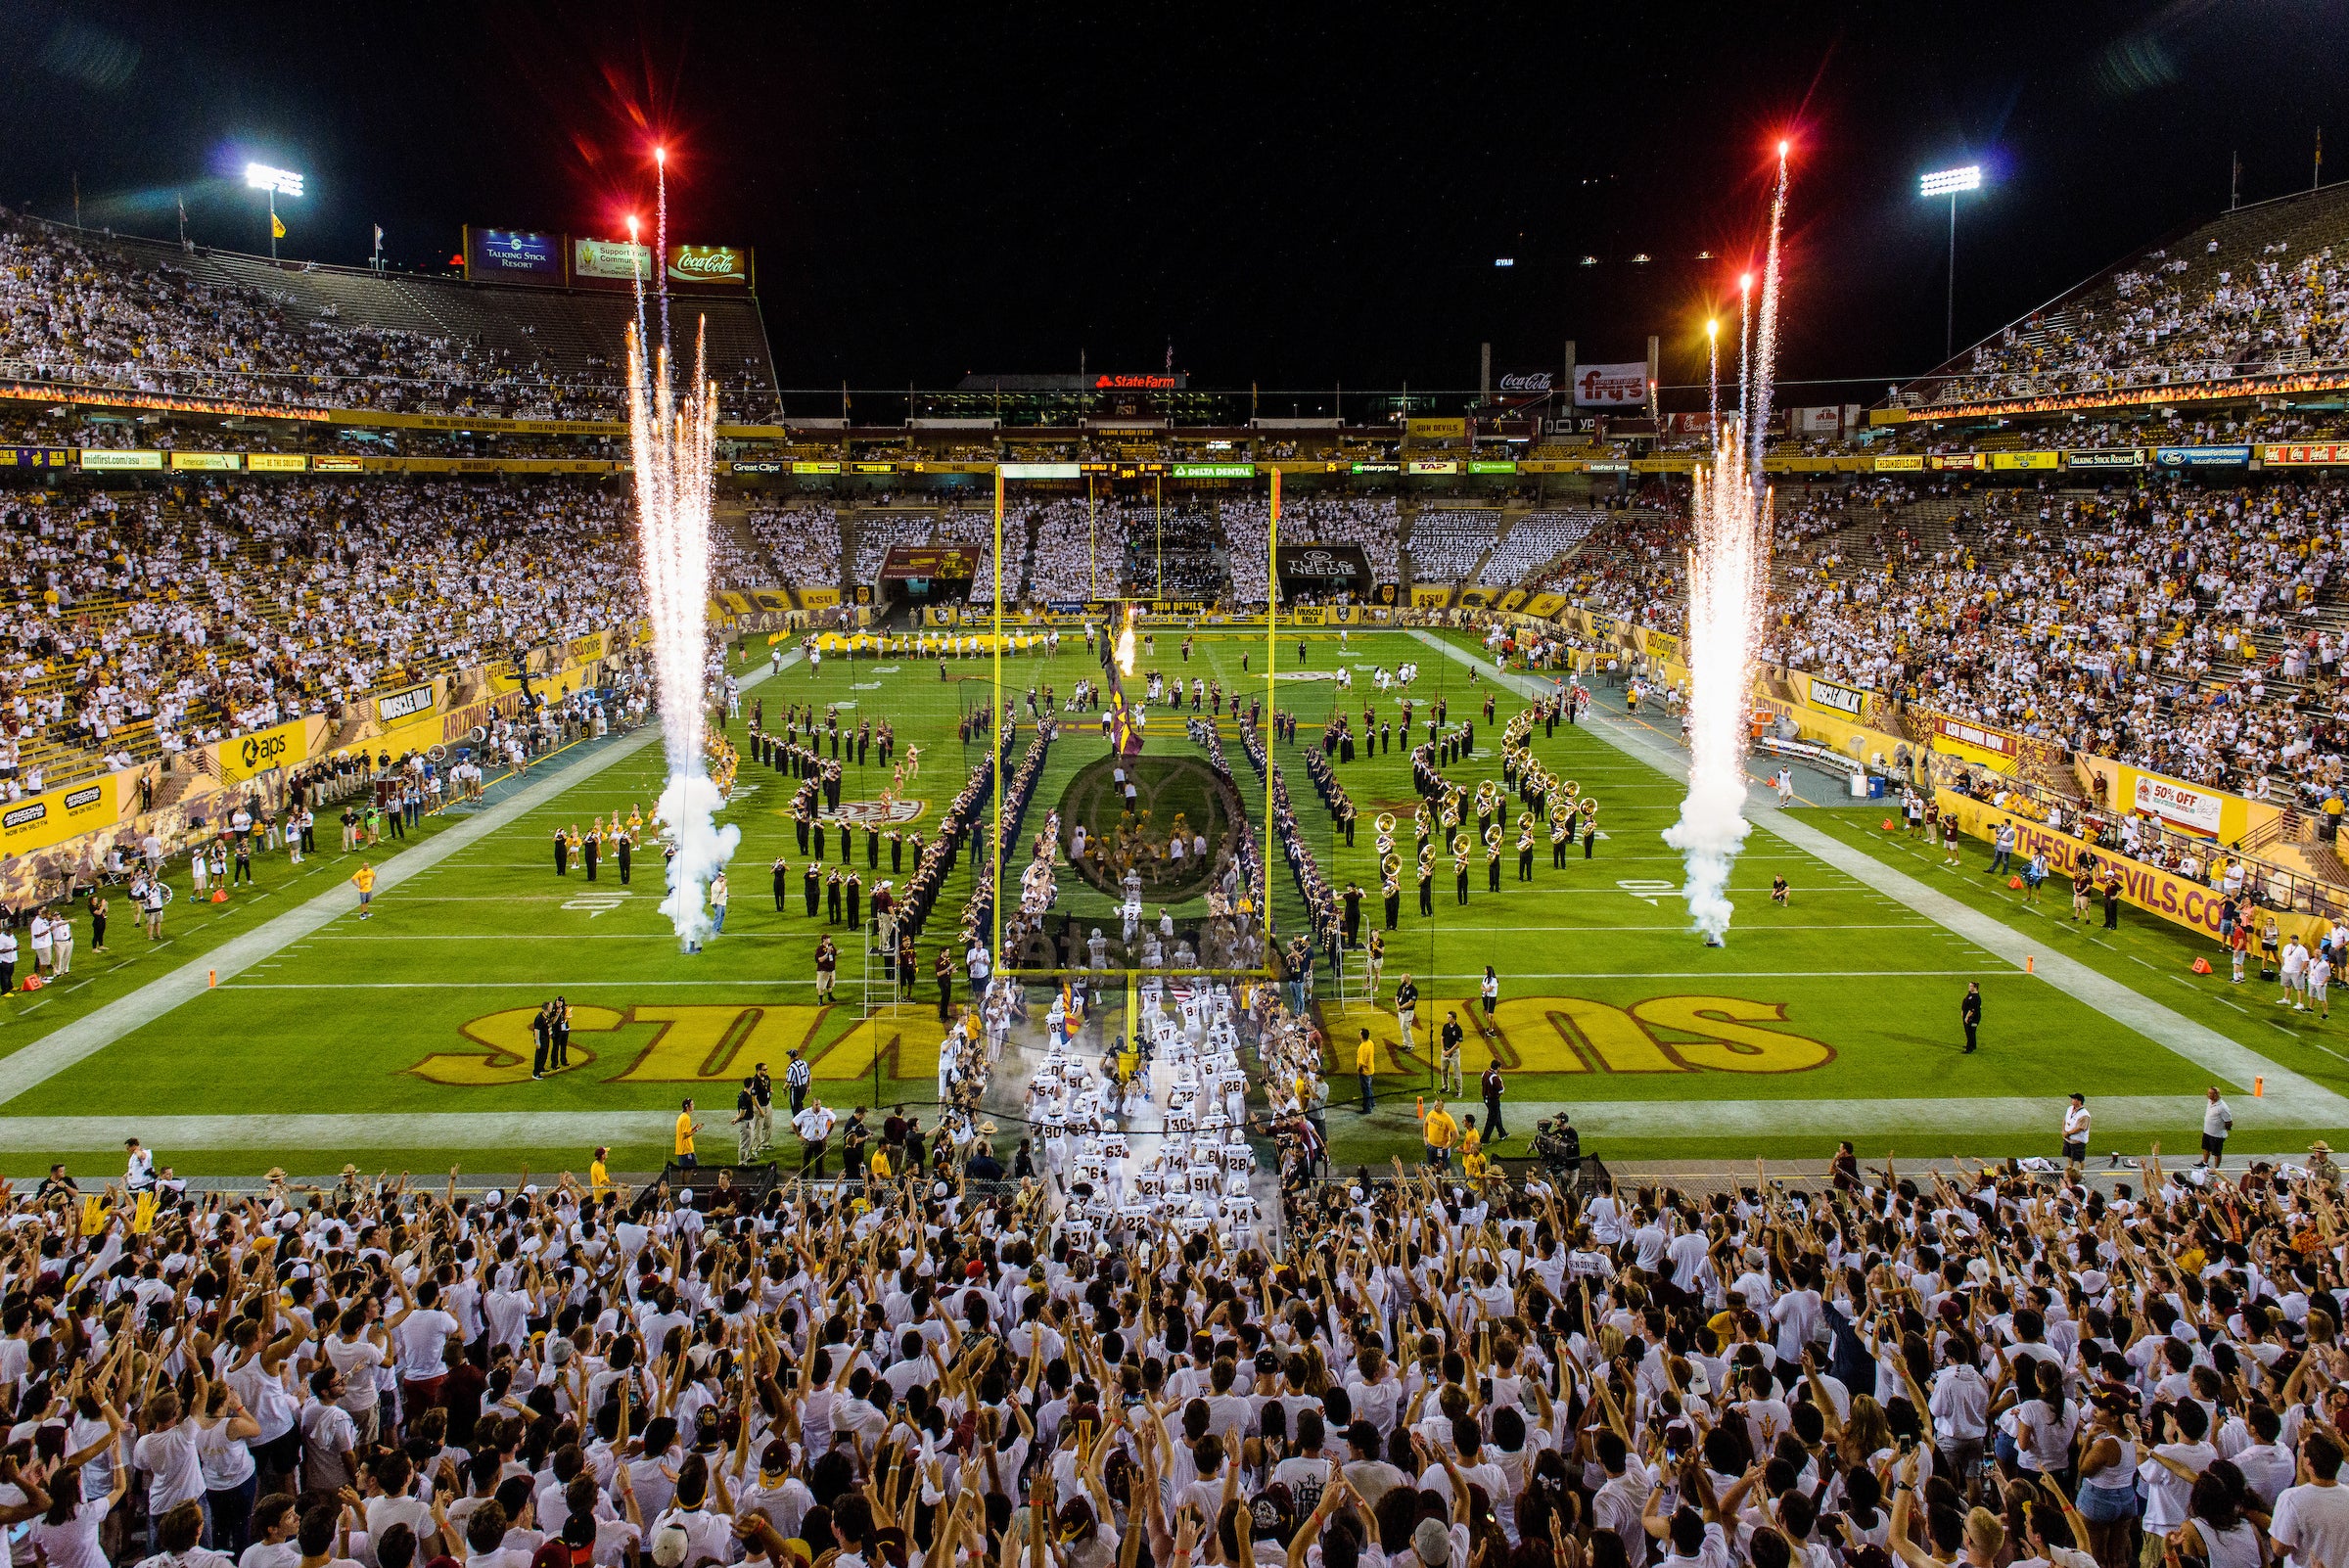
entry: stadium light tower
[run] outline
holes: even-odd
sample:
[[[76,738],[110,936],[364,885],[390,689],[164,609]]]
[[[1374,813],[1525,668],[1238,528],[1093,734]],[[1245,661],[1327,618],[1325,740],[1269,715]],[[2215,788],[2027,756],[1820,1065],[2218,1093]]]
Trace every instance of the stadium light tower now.
[[[1950,204],[1949,245],[1949,273],[1945,313],[1945,363],[1954,352],[1955,226],[1958,195],[1981,189],[1982,173],[1979,164],[1960,167],[1926,173],[1920,176],[1919,193],[1921,198],[1931,199],[1947,196]]]
[[[245,171],[247,186],[268,192],[270,226],[270,254],[273,260],[277,257],[277,242],[284,230],[276,212],[275,200],[280,193],[294,199],[304,195],[304,177],[298,172],[275,168],[256,162],[249,162]]]

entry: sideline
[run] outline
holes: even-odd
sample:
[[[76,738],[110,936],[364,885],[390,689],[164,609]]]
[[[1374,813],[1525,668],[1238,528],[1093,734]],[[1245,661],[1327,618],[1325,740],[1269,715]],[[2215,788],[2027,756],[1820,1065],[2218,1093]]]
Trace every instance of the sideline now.
[[[357,890],[346,880],[0,1060],[0,1105],[13,1100],[106,1048],[123,1037],[208,992],[214,971],[223,984],[357,907]],[[387,894],[506,826],[519,817],[635,754],[659,738],[658,724],[650,723],[555,774],[525,787],[426,842],[386,860],[378,871],[377,894]],[[75,1143],[73,1147],[99,1146],[127,1132],[100,1136],[95,1128],[123,1128],[160,1119],[21,1118],[22,1130],[88,1124],[96,1143]],[[256,1128],[263,1123],[292,1124],[301,1118],[248,1117],[185,1119],[198,1122],[230,1122]],[[768,678],[773,671],[761,666],[738,680],[744,692]],[[778,668],[791,669],[801,656],[794,650]],[[0,1147],[18,1147],[0,1133]],[[279,1141],[284,1134],[273,1130],[268,1140]],[[10,1120],[0,1112],[0,1128]]]
[[[2035,959],[2038,978],[2239,1089],[2229,1101],[2239,1127],[2336,1127],[2349,1125],[2349,1099],[2071,958],[2032,943],[2024,934],[1780,811],[1768,792],[1749,787],[1747,816],[1754,825],[1979,946],[2018,971]],[[1673,778],[1685,778],[1685,761],[1679,750],[1595,709],[1582,728]],[[2133,1096],[2098,1099],[2095,1107],[2102,1124],[2109,1108],[2113,1123],[2199,1124],[2199,1101],[2188,1096]],[[1965,1100],[1770,1102],[1780,1121],[1803,1106],[1835,1105],[1853,1118],[1888,1106],[1901,1108],[1909,1125],[1942,1119]],[[1414,629],[1412,636],[1523,696],[1544,695],[1544,683],[1496,668],[1444,637]],[[1710,1114],[1716,1102],[1679,1102],[1681,1135],[1701,1135],[1686,1125],[1691,1115]],[[2061,1085],[2050,1083],[2047,1101],[2038,1103],[2034,1126],[2050,1127]],[[2264,1098],[2243,1093],[2255,1076],[2266,1078]],[[1589,1118],[1597,1108],[1588,1101],[1575,1106],[1576,1116]],[[1630,1111],[1626,1102],[1613,1102],[1606,1115]]]

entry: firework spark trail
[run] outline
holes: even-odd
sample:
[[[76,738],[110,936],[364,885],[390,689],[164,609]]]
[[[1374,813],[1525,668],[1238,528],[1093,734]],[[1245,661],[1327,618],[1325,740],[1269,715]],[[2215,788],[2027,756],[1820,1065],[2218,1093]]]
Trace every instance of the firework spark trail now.
[[[708,772],[705,747],[708,592],[716,402],[714,386],[706,377],[704,331],[697,334],[694,377],[681,399],[672,389],[669,356],[665,347],[647,355],[640,331],[631,323],[626,334],[628,414],[638,504],[642,563],[668,776],[656,814],[672,836],[677,852],[668,866],[668,890],[662,906],[684,948],[694,951],[711,928],[705,904],[707,885],[731,857],[740,840],[740,828],[714,823],[721,797]]]
[[[1780,240],[1788,178],[1785,144],[1780,142],[1778,171],[1772,208],[1754,353],[1753,390],[1747,432],[1750,478],[1756,486],[1763,483],[1763,454],[1770,417],[1777,335],[1780,277]]]
[[[1749,366],[1744,349],[1746,313],[1741,304],[1739,415],[1713,433],[1712,465],[1697,469],[1692,498],[1694,544],[1688,560],[1688,789],[1679,821],[1662,837],[1685,857],[1684,893],[1694,927],[1714,945],[1724,941],[1734,909],[1727,892],[1732,866],[1750,829],[1743,815],[1747,787],[1748,714],[1770,559],[1771,500],[1762,484],[1761,459],[1776,343],[1780,230],[1786,191],[1783,149],[1773,208],[1762,300]]]

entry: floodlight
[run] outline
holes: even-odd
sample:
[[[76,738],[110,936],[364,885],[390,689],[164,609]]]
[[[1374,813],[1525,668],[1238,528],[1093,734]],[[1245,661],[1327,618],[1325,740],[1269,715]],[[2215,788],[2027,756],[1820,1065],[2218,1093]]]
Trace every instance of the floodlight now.
[[[249,162],[245,171],[247,186],[292,197],[301,197],[304,193],[301,173],[272,167],[255,162]]]
[[[1977,190],[1983,185],[1980,165],[1967,165],[1962,167],[1925,173],[1920,176],[1919,195],[1924,198],[1933,198]]]

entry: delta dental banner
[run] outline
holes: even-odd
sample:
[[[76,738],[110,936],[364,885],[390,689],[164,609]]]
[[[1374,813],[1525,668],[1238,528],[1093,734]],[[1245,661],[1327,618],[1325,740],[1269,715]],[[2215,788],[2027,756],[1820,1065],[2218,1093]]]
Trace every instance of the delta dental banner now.
[[[1580,364],[1575,367],[1574,401],[1577,407],[1612,407],[1644,406],[1650,396],[1645,361],[1608,364]]]

